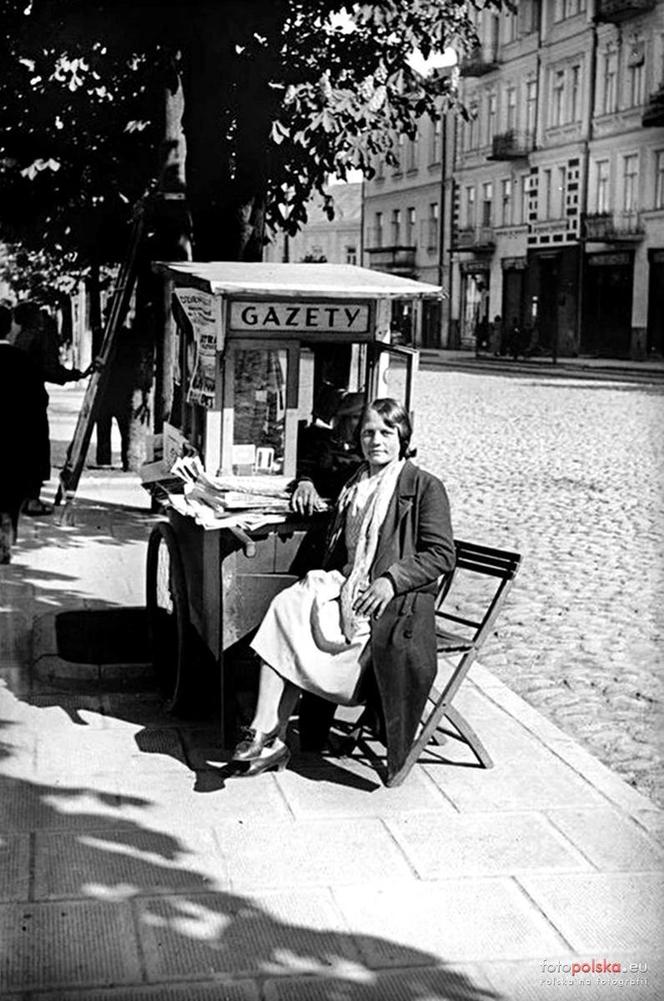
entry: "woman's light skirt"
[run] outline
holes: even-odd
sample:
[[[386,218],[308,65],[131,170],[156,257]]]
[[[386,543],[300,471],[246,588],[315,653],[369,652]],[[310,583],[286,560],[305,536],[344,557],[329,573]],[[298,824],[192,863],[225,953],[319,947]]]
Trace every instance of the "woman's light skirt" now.
[[[314,570],[308,573],[305,578],[283,591],[274,598],[251,645],[255,652],[282,677],[303,689],[339,704],[350,705],[357,704],[356,695],[363,668],[361,654],[365,650],[370,634],[369,620],[362,620],[358,631],[349,643],[342,632],[340,594],[345,578],[339,571]]]

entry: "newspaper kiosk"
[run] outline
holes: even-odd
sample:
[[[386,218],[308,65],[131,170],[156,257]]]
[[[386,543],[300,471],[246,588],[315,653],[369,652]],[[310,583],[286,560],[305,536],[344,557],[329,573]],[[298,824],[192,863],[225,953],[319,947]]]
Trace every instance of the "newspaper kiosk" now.
[[[303,574],[311,538],[325,516],[304,519],[290,511],[289,496],[299,468],[298,434],[311,417],[314,398],[323,384],[364,395],[368,401],[378,396],[394,396],[410,408],[418,351],[389,343],[392,300],[409,300],[417,324],[424,298],[441,296],[438,287],[353,266],[324,264],[206,263],[155,264],[163,279],[170,315],[162,351],[166,361],[163,394],[169,402],[169,419],[163,428],[163,457],[146,466],[145,480],[153,482],[155,491],[164,502],[168,520],[157,523],[149,540],[147,566],[147,602],[154,662],[171,708],[177,709],[196,685],[196,657],[191,650],[202,643],[219,667],[223,692],[224,653],[256,628],[273,596]],[[173,488],[176,475],[184,478],[184,492]]]

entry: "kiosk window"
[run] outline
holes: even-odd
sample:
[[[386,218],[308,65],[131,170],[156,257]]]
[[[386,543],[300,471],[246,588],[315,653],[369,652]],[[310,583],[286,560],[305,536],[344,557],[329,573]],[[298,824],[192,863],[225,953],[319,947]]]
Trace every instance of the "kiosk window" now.
[[[234,422],[232,466],[234,472],[239,474],[266,473],[281,474],[284,469],[286,434],[286,403],[287,353],[286,349],[270,350],[239,349],[234,352]]]

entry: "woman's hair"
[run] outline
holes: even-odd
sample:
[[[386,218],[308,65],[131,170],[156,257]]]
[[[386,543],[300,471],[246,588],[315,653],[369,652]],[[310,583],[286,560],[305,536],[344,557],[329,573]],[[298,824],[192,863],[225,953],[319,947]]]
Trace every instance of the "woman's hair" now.
[[[412,424],[407,411],[398,401],[392,398],[381,398],[375,400],[363,409],[356,431],[356,440],[358,449],[361,453],[361,431],[365,420],[371,412],[378,414],[387,426],[396,429],[400,440],[400,447],[399,458],[406,458],[410,453],[410,443],[412,436]]]

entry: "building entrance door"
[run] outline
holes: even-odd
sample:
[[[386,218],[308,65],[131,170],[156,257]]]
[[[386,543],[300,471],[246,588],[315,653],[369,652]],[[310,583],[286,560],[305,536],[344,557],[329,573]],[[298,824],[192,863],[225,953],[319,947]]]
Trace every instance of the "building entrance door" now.
[[[647,347],[648,355],[655,354],[664,355],[664,250],[654,250],[650,252],[649,273],[648,322],[647,337]]]
[[[516,320],[518,326],[522,327],[524,322],[523,311],[524,292],[523,269],[510,269],[503,270],[502,320],[504,325],[511,324]]]
[[[585,305],[581,341],[582,351],[610,357],[630,357],[633,272],[633,260],[630,252],[588,254],[585,272]]]

